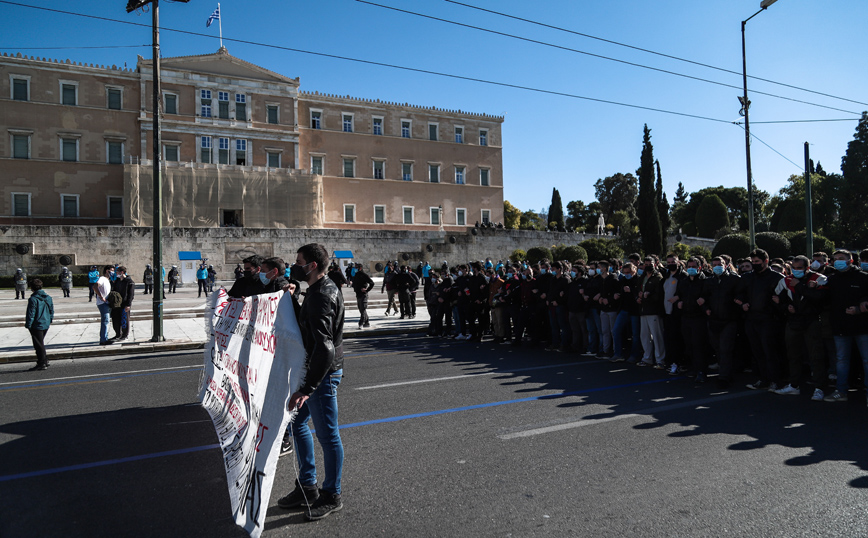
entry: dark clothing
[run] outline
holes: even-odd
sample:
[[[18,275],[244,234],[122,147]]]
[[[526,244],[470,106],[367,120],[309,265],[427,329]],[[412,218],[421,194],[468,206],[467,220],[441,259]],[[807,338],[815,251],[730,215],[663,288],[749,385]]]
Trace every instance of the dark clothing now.
[[[779,282],[783,277],[780,273],[767,269],[761,272],[753,271],[741,277],[738,298],[744,303],[749,303],[749,308],[746,315],[746,321],[769,320],[779,318],[779,310],[771,299]]]
[[[641,280],[639,286],[639,290],[641,301],[641,315],[663,315],[664,311],[662,302],[663,292],[662,284],[663,280],[659,272],[655,271],[650,273],[646,271]]]
[[[703,297],[705,301],[704,308],[712,323],[724,323],[739,320],[741,308],[734,302],[740,285],[740,277],[736,274],[725,271],[722,275],[704,279]]]
[[[48,366],[49,362],[48,363],[47,355],[44,343],[44,339],[48,329],[44,330],[30,328],[30,332],[33,346],[36,353],[37,361],[37,366]]]
[[[353,278],[352,287],[356,294],[367,293],[374,288],[375,284],[369,275],[360,269]]]
[[[169,293],[176,293],[177,284],[180,278],[179,272],[176,268],[172,268],[169,272],[167,276],[167,280],[169,285]]]
[[[249,297],[263,293],[263,286],[257,274],[256,275],[246,276],[235,281],[232,287],[228,292],[228,296],[234,298]]]
[[[331,279],[322,277],[308,288],[300,313],[299,324],[306,353],[305,376],[301,387],[297,392],[309,396],[314,392],[326,376],[343,368],[343,349],[342,345],[344,318],[344,305],[343,296],[340,290]]]
[[[120,306],[111,309],[110,314],[113,328],[115,332],[115,337],[123,339],[127,338],[130,330],[130,312],[126,309],[130,307],[135,294],[135,284],[128,275],[123,279],[117,279],[111,284],[112,291],[116,291],[121,295],[122,301]]]
[[[859,309],[860,302],[868,301],[868,273],[852,268],[845,271],[837,271],[828,277],[827,285],[828,291],[828,301],[830,309],[830,321],[833,334],[837,336],[844,336],[859,335],[868,333],[868,314],[862,313]],[[854,305],[857,309],[857,314],[853,315],[847,314],[846,309]]]
[[[676,291],[679,300],[674,304],[684,318],[705,319],[707,315],[705,311],[704,304],[700,305],[696,302],[703,297],[706,277],[702,272],[693,277],[688,276],[678,281]],[[678,309],[679,303],[681,307]]]
[[[576,278],[571,281],[567,291],[567,302],[569,312],[573,313],[584,312],[588,310],[587,302],[584,295],[586,286],[588,281],[586,278]]]
[[[335,269],[328,271],[327,276],[333,280],[336,285],[340,288],[347,285],[347,279],[344,274],[339,268],[335,268]]]
[[[48,329],[53,320],[54,311],[52,298],[43,290],[38,290],[32,294],[28,301],[28,305],[26,311],[25,328],[45,331]]]
[[[146,268],[143,274],[144,291],[143,294],[153,293],[154,278],[154,274],[152,269]]]

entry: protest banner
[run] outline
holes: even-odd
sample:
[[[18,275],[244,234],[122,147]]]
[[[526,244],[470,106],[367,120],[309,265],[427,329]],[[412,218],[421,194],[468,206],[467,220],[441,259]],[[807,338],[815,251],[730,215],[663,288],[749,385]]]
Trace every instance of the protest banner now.
[[[244,528],[252,538],[258,538],[261,534],[269,501],[282,438],[290,418],[286,407],[290,395],[299,386],[304,367],[305,353],[292,302],[291,296],[282,292],[254,296],[243,299],[229,298],[224,288],[212,295],[205,325],[210,337],[204,353],[204,374],[199,396],[201,403],[211,416],[223,455],[231,506],[236,523]]]

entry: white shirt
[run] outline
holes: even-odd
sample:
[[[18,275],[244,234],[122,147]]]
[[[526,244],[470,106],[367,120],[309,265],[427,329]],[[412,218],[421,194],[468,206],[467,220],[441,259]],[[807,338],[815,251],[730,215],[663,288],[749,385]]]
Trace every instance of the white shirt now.
[[[101,276],[95,285],[97,293],[97,305],[105,304],[105,299],[111,291],[111,281],[106,276]]]

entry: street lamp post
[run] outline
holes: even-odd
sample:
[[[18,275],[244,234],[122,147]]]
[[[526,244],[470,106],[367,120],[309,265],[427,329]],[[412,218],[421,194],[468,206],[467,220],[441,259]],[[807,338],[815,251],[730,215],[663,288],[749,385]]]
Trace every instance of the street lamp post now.
[[[746,166],[747,174],[748,206],[749,232],[750,247],[752,251],[756,247],[755,238],[754,202],[751,164],[750,143],[749,110],[750,102],[748,98],[746,66],[745,28],[748,21],[766,9],[778,0],[762,0],[760,6],[760,10],[747,19],[741,22],[742,51],[743,69],[743,96],[738,97],[742,107],[745,123]]]

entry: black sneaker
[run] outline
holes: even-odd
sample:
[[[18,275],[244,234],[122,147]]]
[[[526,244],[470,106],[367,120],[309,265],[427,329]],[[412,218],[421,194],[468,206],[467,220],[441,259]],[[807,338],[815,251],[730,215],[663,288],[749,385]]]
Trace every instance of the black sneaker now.
[[[303,487],[296,479],[296,486],[294,490],[286,496],[278,499],[277,503],[280,508],[288,509],[300,507],[311,507],[320,497],[320,490],[315,486]]]
[[[289,454],[293,453],[293,442],[292,437],[287,430],[284,435],[280,449],[279,457]]]
[[[309,509],[305,516],[308,521],[313,521],[322,519],[334,512],[341,510],[343,506],[340,494],[334,494],[321,489],[319,498]]]

